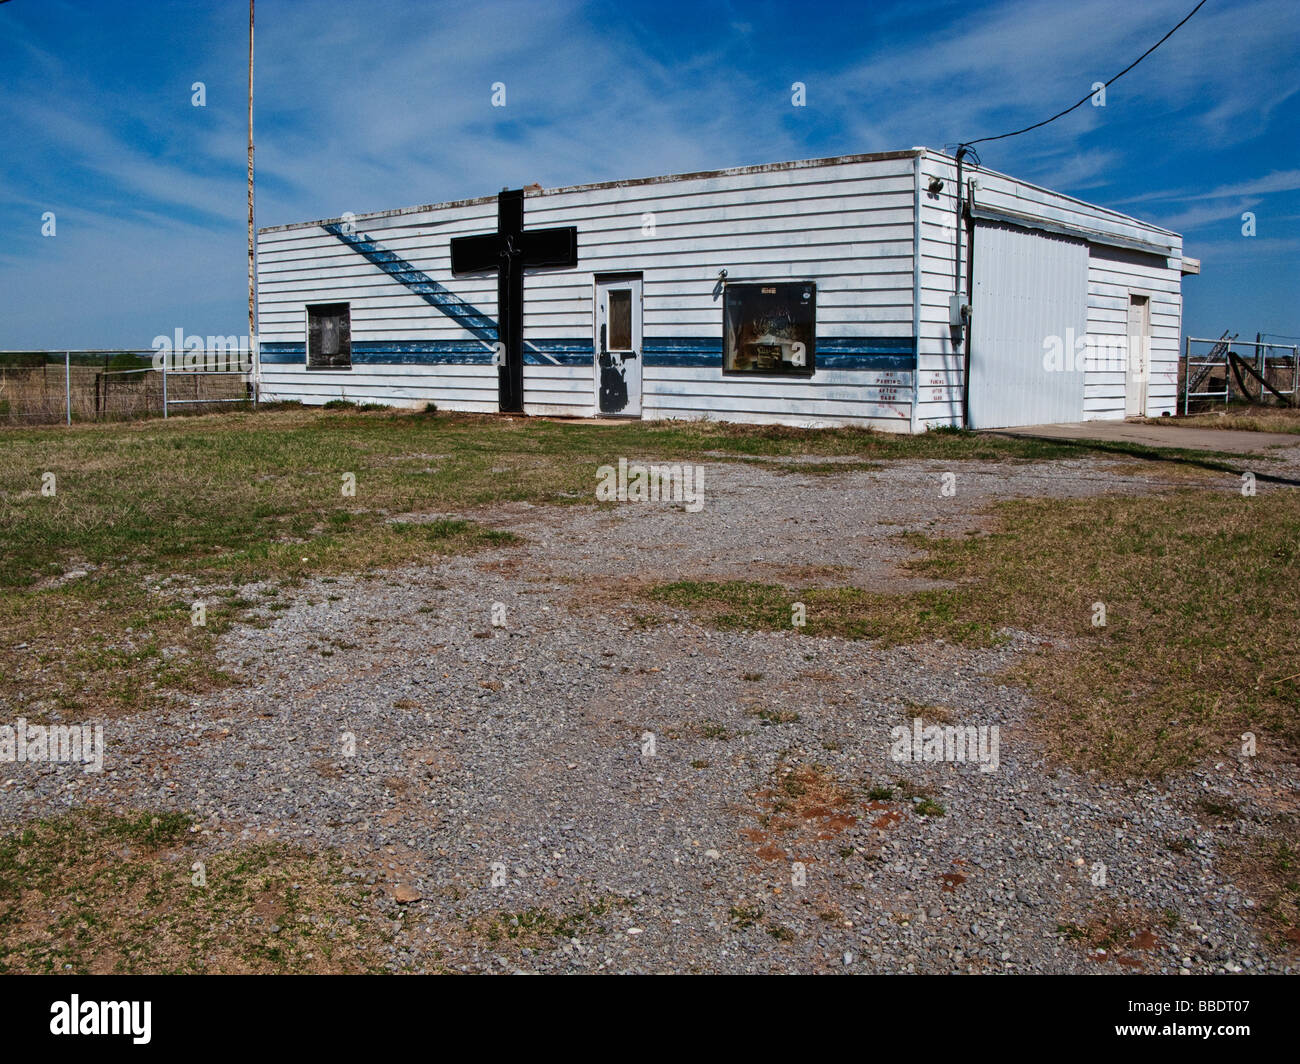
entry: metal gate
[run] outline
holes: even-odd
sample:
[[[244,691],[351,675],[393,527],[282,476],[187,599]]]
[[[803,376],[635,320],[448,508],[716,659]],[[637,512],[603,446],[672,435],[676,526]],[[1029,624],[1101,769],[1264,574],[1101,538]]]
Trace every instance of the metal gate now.
[[[1083,417],[1085,337],[1087,332],[1088,246],[1084,241],[1000,223],[977,221],[974,237],[969,406],[971,427],[986,428],[1080,421]],[[1059,352],[1060,365],[1050,356]]]

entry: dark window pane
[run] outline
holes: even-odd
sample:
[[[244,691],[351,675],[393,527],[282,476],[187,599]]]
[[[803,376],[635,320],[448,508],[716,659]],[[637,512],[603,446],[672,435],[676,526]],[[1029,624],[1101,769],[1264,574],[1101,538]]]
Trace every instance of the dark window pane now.
[[[609,292],[609,333],[608,348],[614,351],[627,351],[633,349],[632,328],[632,291],[627,289],[616,289]]]
[[[339,322],[337,317],[330,316],[322,319],[321,340],[321,354],[325,356],[337,356],[339,352]]]
[[[816,285],[811,282],[776,282],[765,284],[728,284],[724,299],[723,372],[769,375],[808,375],[814,371]]]
[[[307,338],[308,366],[316,368],[349,368],[351,364],[350,337],[350,308],[348,303],[307,306]]]

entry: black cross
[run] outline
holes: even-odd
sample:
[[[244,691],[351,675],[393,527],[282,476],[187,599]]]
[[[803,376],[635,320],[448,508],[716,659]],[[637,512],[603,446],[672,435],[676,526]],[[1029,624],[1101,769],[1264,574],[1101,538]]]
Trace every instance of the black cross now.
[[[504,344],[504,363],[499,370],[499,409],[504,412],[523,412],[523,354],[522,350],[524,275],[525,267],[573,267],[577,265],[576,227],[523,231],[523,190],[505,190],[498,195],[498,228],[496,233],[455,238],[450,241],[451,269],[456,274],[498,270],[498,341]]]

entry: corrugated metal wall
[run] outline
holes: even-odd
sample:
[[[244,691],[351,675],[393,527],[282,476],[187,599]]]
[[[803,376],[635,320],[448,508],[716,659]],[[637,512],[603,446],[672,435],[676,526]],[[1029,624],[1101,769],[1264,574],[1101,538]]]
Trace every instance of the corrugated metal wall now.
[[[1076,342],[1087,335],[1088,246],[1085,242],[1002,224],[980,222],[974,232],[974,288],[971,345],[970,424],[974,429],[1080,421],[1084,406],[1084,372],[1072,366]],[[1058,367],[1050,356],[1060,355]]]

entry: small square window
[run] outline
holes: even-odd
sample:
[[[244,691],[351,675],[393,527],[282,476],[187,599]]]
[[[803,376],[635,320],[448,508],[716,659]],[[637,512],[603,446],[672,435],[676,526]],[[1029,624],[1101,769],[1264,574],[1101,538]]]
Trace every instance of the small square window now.
[[[307,367],[318,369],[347,369],[351,366],[350,305],[346,303],[307,305]]]
[[[748,283],[728,284],[725,289],[724,310],[723,372],[731,374],[809,376],[815,369],[815,330],[816,286],[812,281],[799,282]]]
[[[608,294],[609,330],[608,349],[612,351],[631,351],[633,346],[632,329],[632,293],[630,289],[611,289]]]

